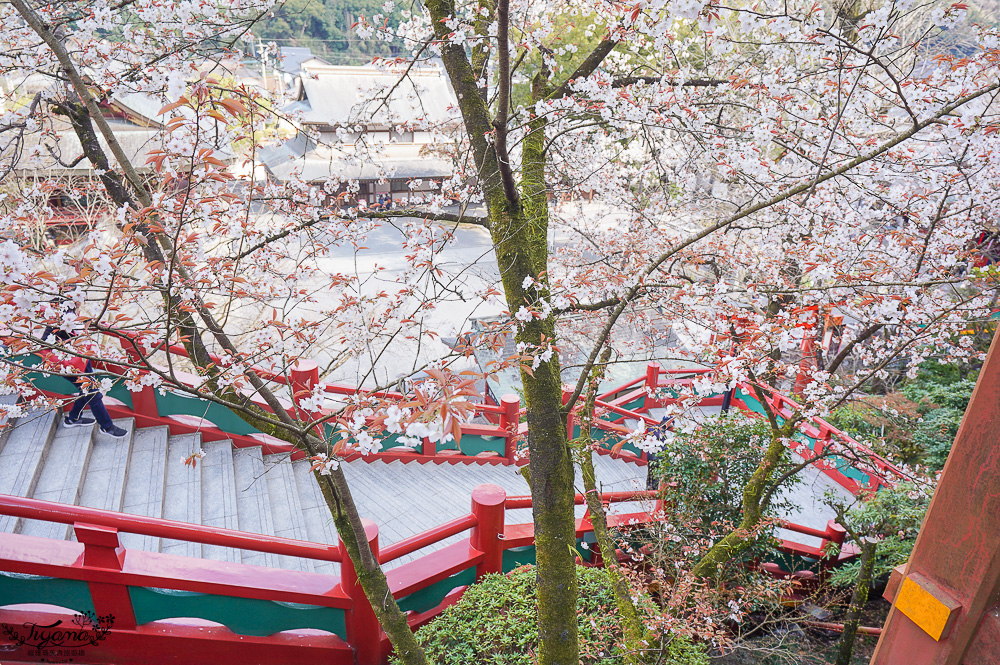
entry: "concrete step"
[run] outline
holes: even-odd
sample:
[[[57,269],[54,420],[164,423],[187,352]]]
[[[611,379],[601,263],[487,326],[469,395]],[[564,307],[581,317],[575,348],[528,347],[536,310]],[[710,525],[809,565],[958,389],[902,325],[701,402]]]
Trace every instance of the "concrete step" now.
[[[310,539],[289,454],[275,454],[264,456],[266,482],[275,535],[305,541]],[[310,572],[314,570],[313,561],[290,556],[278,556],[278,567]]]
[[[95,423],[89,425],[69,428],[64,425],[58,426],[49,447],[35,487],[31,496],[36,499],[71,505],[77,504],[90,459],[97,427]],[[20,533],[33,536],[66,539],[71,531],[70,525],[59,523],[36,520],[25,520],[21,526]]]
[[[94,441],[89,464],[83,483],[78,505],[118,512],[122,511],[126,475],[132,453],[133,440],[136,434],[134,419],[114,420],[117,426],[127,430],[128,434],[124,437],[116,439],[98,430]]]
[[[198,463],[201,468],[201,505],[202,509],[201,521],[203,525],[229,529],[239,529],[237,494],[232,442],[228,440],[204,442],[202,448],[207,455]],[[233,562],[241,562],[239,550],[213,545],[202,545],[202,554],[204,558]]]
[[[292,468],[298,489],[298,493],[307,528],[308,540],[318,543],[337,545],[338,537],[331,513],[322,494],[320,487],[308,461],[303,460],[292,463]],[[339,575],[339,567],[337,563],[317,561],[313,560],[314,572],[335,575]]]
[[[238,530],[266,535],[274,535],[274,526],[270,509],[265,470],[261,447],[233,449],[238,523]],[[277,555],[246,550],[240,550],[242,563],[272,567],[277,565]]]
[[[0,454],[0,493],[24,497],[29,497],[35,488],[50,443],[57,424],[57,411],[51,410],[34,410],[15,420],[11,425]],[[14,532],[21,522],[20,518],[8,516],[0,516],[0,532]]]
[[[167,447],[169,435],[167,426],[150,428],[141,428],[134,433],[122,502],[122,512],[158,518],[163,517],[164,492],[166,483]],[[151,536],[123,533],[120,538],[125,549],[139,549],[158,553],[160,547],[159,539]]]
[[[202,524],[202,483],[203,465],[199,462],[194,467],[184,464],[184,459],[201,449],[201,434],[185,434],[170,437],[167,445],[166,468],[166,482],[164,498],[163,518],[193,524]],[[202,557],[202,544],[163,538],[160,549],[161,552],[192,557]]]

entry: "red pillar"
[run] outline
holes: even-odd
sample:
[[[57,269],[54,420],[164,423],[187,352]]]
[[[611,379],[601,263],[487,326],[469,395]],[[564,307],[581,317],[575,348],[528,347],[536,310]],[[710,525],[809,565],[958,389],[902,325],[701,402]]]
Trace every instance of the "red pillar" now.
[[[872,660],[872,665],[983,665],[1000,662],[1000,433],[1000,336],[996,334],[912,553],[899,584],[877,648]]]
[[[355,661],[357,665],[379,665],[382,661],[381,644],[382,630],[371,604],[358,581],[355,569],[342,540],[340,538],[339,545],[342,555],[340,584],[342,589],[352,600],[352,607],[346,614],[347,641],[355,649]],[[366,536],[374,556],[378,559],[378,527],[373,521],[362,519]]]
[[[813,367],[815,360],[815,347],[813,330],[810,326],[803,329],[803,339],[800,347],[802,355],[792,394],[797,396],[801,396],[805,388],[812,380],[809,370]]]
[[[486,573],[502,573],[503,544],[501,537],[504,531],[506,491],[495,484],[484,484],[476,487],[472,494],[472,513],[478,518],[478,524],[471,530],[470,539],[471,546],[485,554],[483,562],[478,565],[476,571],[477,582]]]
[[[117,528],[80,523],[74,523],[74,530],[77,540],[84,545],[84,556],[83,565],[87,567],[121,571],[125,555],[125,549],[120,545]],[[101,617],[110,615],[114,617],[113,628],[127,630],[136,629],[136,621],[127,585],[121,584],[90,582],[88,585],[96,614]]]
[[[518,429],[520,417],[520,400],[518,396],[513,394],[504,394],[500,400],[503,411],[500,417],[500,426],[507,430],[504,456],[509,462],[513,462],[516,451],[516,442],[518,434]]]
[[[820,547],[825,548],[829,542],[835,543],[842,546],[846,538],[846,529],[834,520],[830,519],[826,527],[826,536],[821,543]],[[826,557],[823,564],[827,569],[836,562],[836,557]]]

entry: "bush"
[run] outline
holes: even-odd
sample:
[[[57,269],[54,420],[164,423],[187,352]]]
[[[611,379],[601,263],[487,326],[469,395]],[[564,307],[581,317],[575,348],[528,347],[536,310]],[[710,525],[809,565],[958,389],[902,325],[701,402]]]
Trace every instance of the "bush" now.
[[[657,454],[657,474],[665,484],[664,499],[670,506],[671,524],[680,549],[701,539],[712,540],[734,528],[741,522],[743,491],[760,462],[772,436],[768,422],[759,418],[751,418],[738,411],[732,411],[707,421],[694,432],[678,434],[666,441],[662,451]],[[792,478],[785,482],[786,493],[776,495],[766,510],[766,516],[780,515],[794,508],[784,497],[798,479]],[[745,556],[752,556],[770,551],[771,538],[767,533],[761,533]],[[692,550],[695,560],[700,556],[697,550]]]
[[[923,365],[916,379],[907,382],[900,392],[869,398],[859,403],[843,407],[834,412],[828,419],[833,425],[873,447],[876,451],[907,464],[920,463],[936,470],[943,468],[975,385],[978,373],[973,371],[962,377],[961,367],[954,365],[940,365],[928,362]]]
[[[893,568],[907,561],[910,555],[931,498],[930,486],[901,483],[893,488],[882,488],[865,501],[845,510],[843,506],[839,511],[847,526],[859,537],[877,538],[878,542],[871,579],[887,578]],[[856,559],[835,569],[828,581],[835,586],[852,586],[858,578],[860,569],[860,559]],[[836,506],[841,500],[830,494],[828,503]]]
[[[429,660],[437,665],[532,665],[536,659],[538,639],[535,588],[536,582],[534,566],[525,566],[505,575],[487,575],[477,584],[470,586],[458,603],[446,609],[442,615],[416,632],[417,639],[425,649]],[[581,664],[609,664],[622,662],[622,628],[618,617],[613,594],[603,570],[591,568],[578,568],[579,590],[578,608],[581,654]],[[670,642],[663,665],[709,665],[703,648],[685,638],[677,637]]]

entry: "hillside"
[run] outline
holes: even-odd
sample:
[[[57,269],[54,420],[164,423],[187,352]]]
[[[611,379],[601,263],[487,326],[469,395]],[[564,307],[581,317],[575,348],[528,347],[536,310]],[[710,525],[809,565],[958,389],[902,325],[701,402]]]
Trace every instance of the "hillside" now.
[[[363,64],[371,61],[372,57],[378,55],[395,55],[398,49],[377,40],[362,40],[350,29],[360,16],[371,16],[382,11],[383,0],[288,0],[275,9],[271,17],[261,22],[255,32],[266,41],[272,41],[281,46],[293,46],[308,47],[316,54],[335,64]]]

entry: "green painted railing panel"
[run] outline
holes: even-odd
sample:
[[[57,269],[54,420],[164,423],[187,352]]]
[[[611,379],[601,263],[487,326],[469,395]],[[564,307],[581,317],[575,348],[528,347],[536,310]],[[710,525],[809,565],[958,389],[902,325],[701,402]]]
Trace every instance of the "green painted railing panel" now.
[[[26,379],[33,385],[41,390],[62,395],[70,396],[76,394],[78,391],[77,387],[67,379],[61,376],[40,372],[31,372],[26,375]],[[22,356],[21,362],[25,367],[34,367],[38,365],[42,362],[41,357],[34,355]]]
[[[524,565],[532,565],[536,563],[536,552],[534,544],[503,550],[501,571],[506,573]],[[589,562],[593,560],[593,547],[596,542],[596,538],[592,532],[587,532],[580,538],[576,538],[576,550],[584,561]],[[586,548],[582,545],[586,543]]]
[[[75,385],[65,378],[61,376],[37,372],[30,372],[26,377],[29,382],[38,389],[59,395],[72,396],[79,392]]]
[[[156,398],[158,411],[161,416],[178,415],[190,415],[208,420],[224,432],[240,435],[249,435],[261,432],[244,421],[227,408],[215,403],[168,390],[161,394],[157,391]]]
[[[622,405],[622,408],[632,411],[636,411],[642,408],[645,400],[645,396],[643,395]]]
[[[421,613],[437,607],[450,592],[459,587],[475,583],[475,567],[470,567],[447,578],[397,600],[399,608],[404,612],[411,611]]]
[[[811,559],[805,557],[774,551],[767,555],[764,559],[764,563],[775,563],[783,570],[789,573],[805,571],[811,571],[819,575],[823,570],[822,561]]]
[[[753,393],[747,393],[742,390],[737,388],[734,394],[734,399],[742,400],[751,411],[758,414],[766,417],[766,412],[756,397]]]
[[[589,563],[593,558],[593,548],[597,542],[596,535],[592,532],[587,532],[582,537],[577,539],[577,551],[583,560]]]
[[[41,390],[60,395],[73,396],[79,393],[79,389],[70,381],[62,376],[39,372],[31,372],[26,377],[32,384]],[[129,409],[134,408],[130,392],[125,388],[123,379],[116,379],[115,383],[108,396],[118,400],[125,404]],[[23,362],[27,367],[33,367],[41,363],[41,358],[35,354],[25,358]]]
[[[111,390],[107,394],[108,396],[118,400],[124,404],[127,408],[134,409],[131,392],[124,386],[124,380],[117,380]]]
[[[832,456],[826,459],[844,476],[851,479],[860,484],[867,484],[871,480],[869,475],[855,468],[848,459],[838,456]],[[804,443],[812,452],[817,452],[818,442],[815,438],[809,436],[801,432],[797,432],[793,438]]]
[[[502,456],[505,450],[505,438],[498,436],[493,436],[473,434],[466,434],[462,436],[459,446],[464,455],[473,456],[483,452],[495,452]]]
[[[509,572],[521,566],[536,563],[536,551],[533,545],[505,549],[503,552],[501,569],[505,573]]]
[[[81,613],[95,611],[87,582],[83,581],[39,576],[0,571],[0,606],[28,603],[51,604]]]
[[[403,442],[399,441],[400,434],[391,434],[382,438],[381,444],[383,451],[396,447],[410,445]]]
[[[140,625],[161,619],[176,618],[197,618],[211,621],[224,625],[238,635],[265,636],[292,629],[315,629],[330,632],[346,640],[345,613],[343,609],[264,600],[205,594],[195,592],[139,587],[128,587],[137,621]]]

